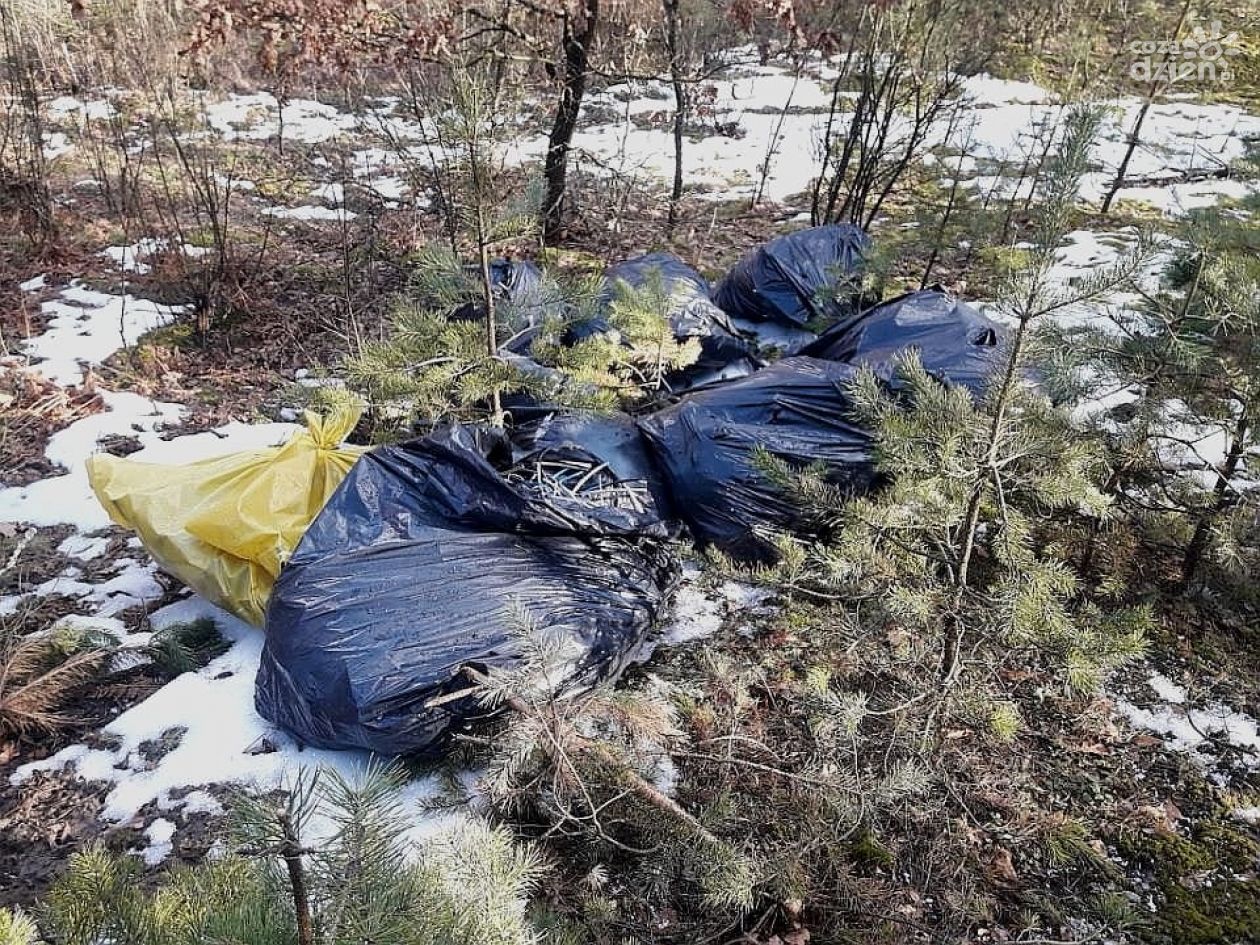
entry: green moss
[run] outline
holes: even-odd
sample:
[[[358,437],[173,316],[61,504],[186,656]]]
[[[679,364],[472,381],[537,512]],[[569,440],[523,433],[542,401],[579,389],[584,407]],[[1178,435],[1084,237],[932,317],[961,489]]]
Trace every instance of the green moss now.
[[[1213,819],[1195,828],[1193,837],[1129,832],[1119,837],[1119,846],[1124,855],[1151,870],[1160,901],[1155,915],[1141,931],[1142,939],[1155,945],[1215,945],[1260,941],[1260,883],[1253,874],[1260,847],[1251,837],[1223,821]]]
[[[162,347],[167,348],[185,348],[192,347],[196,341],[196,335],[194,326],[190,321],[180,320],[152,330],[144,334],[137,342],[136,350],[140,357],[146,357],[146,348]]]
[[[873,871],[877,869],[888,869],[892,867],[894,858],[890,850],[878,841],[870,831],[862,831],[854,837],[850,843],[849,852],[850,857],[856,866],[863,871]]]
[[[574,249],[549,247],[541,251],[538,258],[540,263],[546,267],[554,267],[575,272],[602,272],[606,266],[605,262],[597,256],[591,253]]]
[[[1260,885],[1253,881],[1225,880],[1207,888],[1192,891],[1177,885],[1166,890],[1166,901],[1158,915],[1156,925],[1144,936],[1148,941],[1181,945],[1222,945],[1260,941]]]

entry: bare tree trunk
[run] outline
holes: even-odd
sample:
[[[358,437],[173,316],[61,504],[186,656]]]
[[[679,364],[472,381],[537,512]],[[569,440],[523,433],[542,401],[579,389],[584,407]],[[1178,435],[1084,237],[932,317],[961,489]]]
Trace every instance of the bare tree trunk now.
[[[1232,503],[1231,484],[1246,451],[1246,439],[1249,427],[1249,418],[1244,412],[1238,419],[1232,435],[1232,442],[1223,464],[1217,471],[1217,478],[1213,489],[1211,506],[1198,518],[1193,535],[1184,555],[1182,564],[1181,589],[1185,590],[1196,577],[1206,551],[1212,528],[1219,517]]]
[[[314,933],[308,892],[306,887],[305,868],[302,858],[302,851],[294,824],[286,816],[282,824],[284,839],[280,852],[287,869],[294,905],[298,945],[314,945]]]
[[[920,283],[920,290],[925,289],[929,282],[930,277],[938,260],[947,229],[958,203],[962,160],[965,154],[960,158],[951,183],[946,205],[938,223],[930,252]]]
[[[1154,86],[1140,108],[1128,137],[1126,150],[1118,167],[1116,176],[1102,203],[1100,210],[1101,214],[1107,214],[1116,196],[1124,185],[1128,166],[1139,142],[1143,123],[1151,105],[1155,91]]]
[[[551,241],[559,235],[563,222],[568,154],[579,116],[588,77],[589,52],[598,26],[599,0],[582,0],[582,21],[576,28],[567,12],[563,19],[563,76],[560,97],[549,139],[544,165],[545,192],[542,215],[544,239]]]
[[[1167,82],[1157,82],[1153,80],[1136,117],[1128,137],[1126,150],[1118,167],[1116,177],[1101,206],[1101,214],[1107,214],[1115,198],[1124,185],[1127,170],[1133,155],[1140,141],[1143,124],[1156,95],[1162,91]],[[1174,46],[1180,40],[1193,0],[1185,0],[1172,37]],[[1171,53],[1166,51],[1160,67],[1164,69],[1171,68]]]
[[[485,324],[488,356],[492,359],[498,359],[497,330],[497,321],[493,285],[490,262],[490,249],[485,237],[479,210],[478,221],[478,242],[479,262],[485,311]],[[494,426],[501,427],[505,424],[500,389],[496,386],[491,395],[491,421]]]
[[[688,102],[687,88],[684,81],[679,32],[680,23],[679,0],[662,0],[666,24],[666,40],[670,66],[670,72],[675,98],[675,112],[673,124],[674,159],[674,174],[667,220],[667,236],[672,238],[677,225],[679,208],[683,190],[683,163],[684,129],[687,118]]]

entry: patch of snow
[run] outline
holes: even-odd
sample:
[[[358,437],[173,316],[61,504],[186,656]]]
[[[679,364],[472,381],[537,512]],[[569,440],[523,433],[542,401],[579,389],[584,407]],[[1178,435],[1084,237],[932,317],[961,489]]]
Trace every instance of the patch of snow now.
[[[116,267],[125,272],[131,272],[139,274],[147,274],[151,268],[148,264],[139,261],[143,257],[149,257],[166,247],[166,240],[147,238],[143,238],[135,243],[128,245],[111,246],[102,251],[101,255],[111,260]]]
[[[312,196],[323,201],[331,207],[338,207],[344,204],[345,200],[344,186],[340,183],[333,182],[319,185],[310,192]]]
[[[32,292],[42,290],[46,285],[46,276],[42,274],[34,277],[19,284],[19,290],[26,292]]]
[[[402,200],[410,188],[408,184],[402,177],[393,176],[384,176],[360,181],[360,185],[371,191],[378,197],[388,203]]]
[[[57,131],[43,132],[43,147],[44,157],[48,160],[54,160],[68,153],[74,149],[65,133]]]
[[[305,205],[293,208],[281,207],[272,207],[264,208],[262,214],[280,219],[290,219],[306,221],[345,220],[353,220],[358,215],[341,207],[331,207],[315,205]]]
[[[1185,689],[1171,680],[1166,676],[1158,672],[1153,672],[1148,679],[1148,684],[1154,691],[1157,697],[1167,703],[1180,705],[1186,702],[1187,694]]]
[[[685,575],[683,584],[676,595],[671,620],[661,627],[661,642],[667,645],[675,645],[710,637],[717,633],[722,626],[724,611],[723,603],[717,596],[708,593],[696,583],[698,572]]]
[[[110,617],[132,608],[155,602],[166,592],[156,577],[158,567],[151,563],[141,564],[131,559],[123,559],[117,562],[122,568],[119,573],[105,581],[97,583],[78,581],[79,574],[76,569],[67,574],[54,577],[36,586],[30,593],[35,596],[59,595],[76,598],[93,606],[93,612],[99,616]]]
[[[78,116],[86,120],[99,120],[113,117],[116,113],[114,106],[107,100],[102,99],[85,101],[69,96],[61,96],[48,103],[46,107],[49,114],[54,118],[67,118],[73,115]]]
[[[74,534],[62,541],[57,549],[61,554],[83,560],[95,559],[105,552],[109,544],[109,537],[90,537]]]
[[[130,295],[113,295],[90,289],[76,280],[55,299],[42,303],[42,312],[50,320],[44,333],[23,343],[23,353],[39,360],[37,367],[44,376],[55,383],[68,386],[79,383],[82,375],[81,362],[90,365],[100,364],[121,348],[132,345],[144,334],[168,323],[188,309],[181,307],[167,306]]]
[[[1032,82],[1019,81],[995,78],[985,72],[974,76],[965,77],[961,84],[960,95],[974,102],[976,107],[993,107],[1004,104],[1018,104],[1029,105],[1053,103],[1057,100],[1057,96]]]
[[[668,796],[673,796],[679,777],[679,771],[671,756],[667,754],[657,756],[655,770],[652,777],[652,784],[662,793]]]
[[[70,614],[60,618],[54,626],[96,633],[102,633],[115,638],[121,642],[130,635],[124,623],[119,619],[108,616],[88,616],[76,614]]]
[[[1235,179],[1212,179],[1207,181],[1175,183],[1163,186],[1126,187],[1117,192],[1116,202],[1135,202],[1147,204],[1159,210],[1166,216],[1176,218],[1186,216],[1190,211],[1215,206],[1223,200],[1242,200],[1258,192],[1257,184]]]
[[[253,686],[264,639],[262,633],[195,596],[153,612],[150,619],[156,629],[201,618],[212,618],[231,647],[199,671],[183,674],[103,727],[102,733],[116,741],[117,748],[96,748],[83,744],[71,745],[51,757],[19,767],[10,780],[19,785],[37,771],[71,770],[82,778],[110,784],[101,813],[102,820],[122,824],[136,817],[145,804],[154,803],[163,811],[217,812],[205,786],[232,785],[266,792],[284,787],[301,768],[329,767],[353,782],[373,760],[368,753],[309,749],[261,718],[254,709]],[[415,813],[407,838],[419,840],[462,818],[462,812],[431,813],[422,809],[422,802],[441,791],[441,779],[436,774],[407,784],[400,800]],[[143,742],[160,740],[170,729],[184,729],[178,744],[155,761],[146,760],[139,749]],[[316,837],[330,833],[333,824],[313,824],[312,834]]]
[[[158,817],[145,829],[145,836],[149,843],[140,853],[144,863],[148,866],[152,867],[161,863],[173,850],[173,839],[176,827],[172,821]]]
[[[57,551],[71,558],[77,558],[81,561],[89,561],[93,558],[100,558],[110,546],[110,538],[89,538],[80,534],[74,534],[57,546]]]
[[[1188,706],[1186,690],[1159,673],[1152,673],[1147,682],[1159,701],[1150,708],[1142,708],[1122,697],[1113,697],[1115,708],[1133,727],[1147,730],[1164,737],[1166,746],[1176,752],[1187,754],[1206,769],[1210,769],[1214,763],[1209,736],[1220,739],[1247,754],[1248,768],[1260,767],[1260,726],[1254,718],[1219,703],[1210,703],[1201,707]]]
[[[166,800],[167,805],[176,804],[185,815],[204,813],[213,817],[222,815],[226,812],[222,804],[210,793],[200,790],[196,790],[187,793],[176,801]]]
[[[333,105],[305,99],[287,99],[282,108],[276,98],[268,93],[258,93],[251,95],[232,95],[219,101],[202,100],[202,111],[207,124],[226,141],[243,140],[266,140],[282,133],[285,140],[308,144],[320,144],[354,130],[358,122],[358,117],[341,112]]]
[[[706,588],[701,584],[702,574],[698,568],[690,565],[684,568],[682,582],[676,596],[671,619],[661,627],[659,641],[665,645],[677,645],[713,636],[727,620],[740,615],[764,613],[766,601],[773,596],[773,591],[735,581],[725,581],[713,588]]]

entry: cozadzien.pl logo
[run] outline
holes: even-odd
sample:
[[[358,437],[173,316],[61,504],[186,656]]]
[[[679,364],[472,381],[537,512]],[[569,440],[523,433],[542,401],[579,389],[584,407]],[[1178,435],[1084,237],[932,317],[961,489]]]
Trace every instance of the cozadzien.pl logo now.
[[[1227,82],[1234,78],[1229,64],[1230,52],[1238,47],[1240,42],[1237,32],[1224,33],[1220,21],[1213,21],[1206,30],[1198,25],[1185,37],[1179,40],[1160,41],[1150,40],[1133,40],[1128,47],[1135,57],[1130,67],[1130,77],[1137,81],[1167,84],[1184,81],[1209,82]]]

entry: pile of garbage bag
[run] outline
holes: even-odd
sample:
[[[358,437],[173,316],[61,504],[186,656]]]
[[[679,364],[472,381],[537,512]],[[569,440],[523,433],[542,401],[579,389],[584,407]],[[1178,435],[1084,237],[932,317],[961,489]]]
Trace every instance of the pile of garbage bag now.
[[[615,264],[604,273],[608,303],[612,302],[618,292],[646,290],[657,279],[670,298],[669,322],[675,338],[681,341],[697,338],[702,352],[695,363],[666,377],[669,388],[677,393],[712,381],[744,376],[764,366],[764,361],[755,356],[752,345],[740,335],[727,314],[712,302],[710,285],[700,274],[674,255],[666,253],[654,253]]]
[[[771,321],[797,327],[804,327],[817,320],[835,321],[842,325],[856,314],[866,259],[871,247],[870,237],[861,228],[850,224],[834,224],[791,233],[772,240],[745,256],[718,285],[712,300],[729,316],[754,322]]]
[[[863,365],[894,386],[897,360],[913,348],[935,376],[979,394],[996,365],[1006,335],[1002,326],[937,288],[914,292],[862,310],[859,284],[870,239],[856,227],[830,225],[775,239],[742,260],[712,294],[700,274],[667,253],[644,256],[609,268],[606,302],[659,280],[671,300],[670,326],[680,339],[700,339],[702,361],[671,379],[675,401],[642,416],[576,414],[538,403],[516,412],[510,432],[477,425],[447,425],[406,443],[371,450],[338,446],[358,417],[310,418],[308,431],[281,448],[169,469],[98,456],[89,468],[95,490],[115,521],[136,529],[158,563],[213,601],[265,628],[266,638],[255,688],[258,711],[311,745],[399,754],[438,754],[481,709],[460,670],[540,666],[556,689],[569,690],[617,677],[668,608],[679,571],[671,543],[681,535],[748,563],[772,559],[774,535],[798,527],[795,510],[774,482],[764,458],[821,469],[830,481],[857,495],[878,485],[870,433],[853,416],[848,390]],[[813,326],[822,319],[832,325],[795,354],[767,365],[741,323]],[[514,262],[494,270],[501,294],[529,328],[531,298],[545,305],[536,268]],[[607,332],[610,323],[596,319],[582,330]]]
[[[1002,354],[1000,342],[1007,336],[1004,327],[965,302],[956,299],[938,287],[908,293],[875,306],[853,321],[836,325],[800,350],[802,355],[869,367],[890,383],[895,382],[897,360],[913,347],[927,371],[942,380],[965,388],[977,395],[982,393]]]
[[[773,535],[791,529],[795,520],[794,508],[758,461],[762,451],[797,469],[820,463],[832,481],[856,493],[869,489],[873,476],[870,433],[851,420],[851,403],[847,390],[858,370],[850,364],[805,357],[790,357],[745,378],[693,393],[671,407],[641,419],[639,425],[663,473],[676,508],[698,545],[713,546],[736,560],[762,562],[773,556]]]

